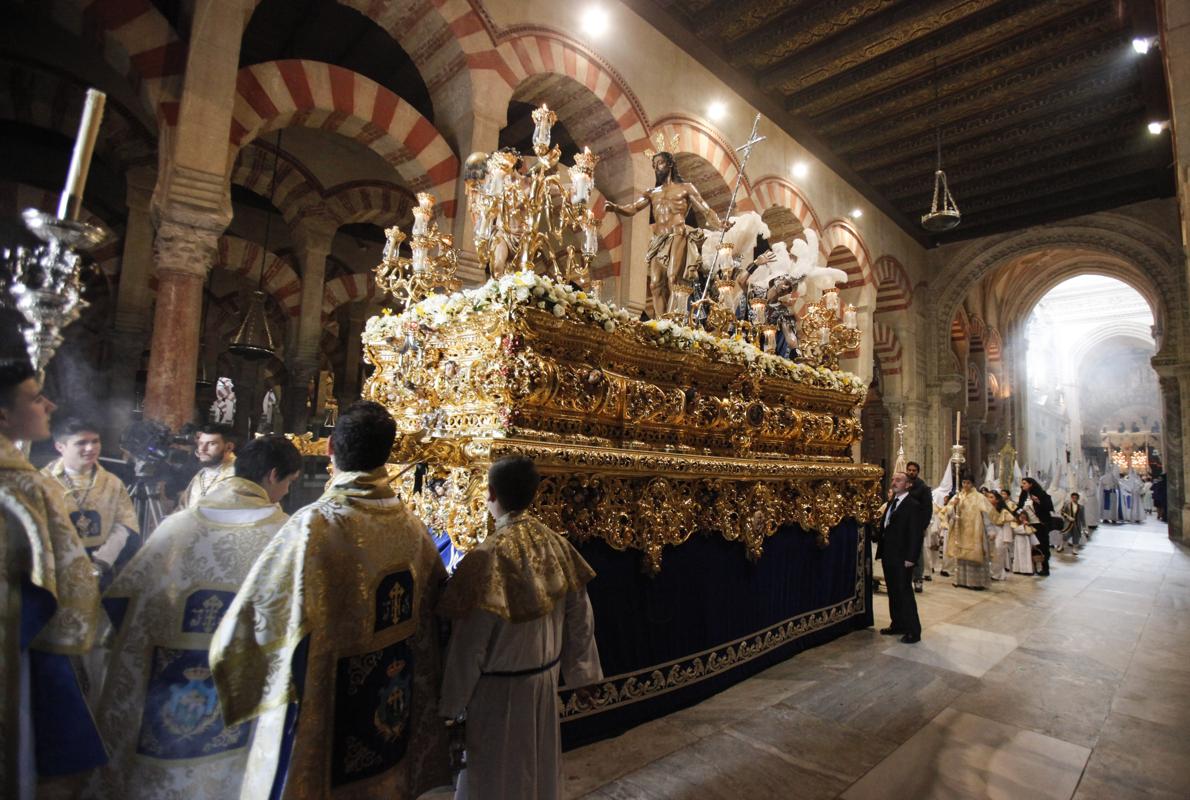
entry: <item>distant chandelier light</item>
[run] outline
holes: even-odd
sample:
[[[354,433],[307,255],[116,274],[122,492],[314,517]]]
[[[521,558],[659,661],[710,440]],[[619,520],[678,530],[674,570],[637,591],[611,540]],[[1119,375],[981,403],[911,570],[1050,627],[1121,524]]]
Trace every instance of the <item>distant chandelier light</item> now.
[[[802,161],[798,161],[793,166],[791,172],[795,178],[804,178],[808,173],[808,166],[806,162]]]
[[[1169,125],[1169,121],[1150,121],[1147,126],[1148,132],[1153,135],[1158,135],[1168,129]]]
[[[1158,47],[1158,41],[1157,37],[1137,37],[1132,39],[1131,45],[1133,50],[1140,55],[1145,55],[1154,47]]]
[[[720,121],[726,114],[726,107],[724,103],[720,101],[714,101],[708,106],[707,113],[708,117],[713,121]]]
[[[934,188],[930,211],[921,217],[921,226],[931,233],[941,233],[955,228],[961,222],[961,214],[949,188],[947,178],[942,168],[942,133],[941,118],[938,119],[936,131],[936,169],[934,175]],[[937,63],[935,59],[934,69],[935,75],[935,105],[938,105]]]
[[[850,212],[850,217],[853,219],[858,219],[862,217],[863,213],[862,209],[855,207]]]
[[[610,25],[610,19],[608,14],[602,7],[592,5],[588,7],[584,10],[580,19],[580,23],[583,31],[587,34],[593,37],[598,37],[606,33]]]

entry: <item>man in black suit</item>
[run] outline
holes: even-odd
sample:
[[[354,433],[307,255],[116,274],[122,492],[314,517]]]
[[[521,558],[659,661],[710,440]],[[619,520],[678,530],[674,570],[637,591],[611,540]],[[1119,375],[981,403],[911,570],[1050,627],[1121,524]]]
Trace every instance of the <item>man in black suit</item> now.
[[[912,569],[920,558],[923,541],[923,530],[919,527],[921,511],[920,506],[909,493],[910,480],[904,472],[896,472],[891,479],[892,498],[888,502],[878,528],[879,543],[876,556],[881,559],[888,594],[891,622],[890,626],[879,631],[885,635],[902,634],[901,641],[910,644],[920,641],[921,630],[912,583]]]
[[[917,462],[909,461],[906,466],[906,473],[910,481],[909,494],[919,506],[919,516],[918,525],[923,539],[932,519],[933,509],[933,501],[931,488],[920,478],[920,466]],[[923,590],[923,581],[931,578],[924,573],[925,557],[919,557],[916,562],[912,574],[914,591],[920,594]]]

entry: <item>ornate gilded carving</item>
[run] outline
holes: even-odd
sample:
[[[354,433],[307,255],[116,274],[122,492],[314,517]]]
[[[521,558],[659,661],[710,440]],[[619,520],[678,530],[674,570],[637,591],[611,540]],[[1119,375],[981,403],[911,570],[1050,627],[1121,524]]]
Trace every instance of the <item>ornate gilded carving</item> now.
[[[661,339],[657,329],[545,279],[518,272],[471,294],[431,298],[400,315],[372,318],[364,333],[365,359],[375,366],[363,394],[391,409],[401,434],[392,456],[395,463],[428,463],[424,491],[413,500],[428,525],[447,534],[464,551],[486,536],[486,466],[508,453],[524,453],[536,461],[544,479],[534,511],[546,523],[580,541],[598,536],[614,548],[640,550],[650,571],[659,570],[665,545],[679,545],[697,531],[712,531],[743,543],[750,557],[760,556],[765,539],[783,524],[796,523],[827,541],[830,529],[849,516],[865,522],[873,514],[881,471],[877,467],[851,463],[851,450],[861,434],[856,412],[866,389],[847,373],[785,361],[751,347],[670,325]],[[412,470],[401,478],[406,494],[413,490]]]

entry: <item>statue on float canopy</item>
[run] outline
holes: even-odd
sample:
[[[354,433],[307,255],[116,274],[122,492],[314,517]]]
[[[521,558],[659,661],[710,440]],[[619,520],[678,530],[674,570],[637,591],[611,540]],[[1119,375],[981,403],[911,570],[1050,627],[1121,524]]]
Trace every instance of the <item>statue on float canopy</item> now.
[[[711,228],[721,228],[722,224],[717,214],[703,199],[694,185],[682,179],[673,153],[677,150],[677,136],[673,137],[667,150],[664,135],[658,132],[653,139],[658,151],[647,150],[656,176],[656,184],[631,203],[623,205],[607,202],[605,208],[621,216],[632,216],[646,208],[650,208],[653,234],[646,252],[647,282],[654,318],[659,318],[669,311],[686,309],[670,309],[672,289],[678,282],[689,283],[696,277],[703,231],[686,223],[691,210],[700,211]]]

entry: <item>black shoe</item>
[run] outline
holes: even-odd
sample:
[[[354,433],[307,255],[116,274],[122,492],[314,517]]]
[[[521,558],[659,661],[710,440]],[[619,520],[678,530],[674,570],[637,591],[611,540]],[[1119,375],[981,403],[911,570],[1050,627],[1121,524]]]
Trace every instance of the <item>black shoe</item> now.
[[[939,574],[943,577],[950,577],[950,575],[948,571],[943,570]]]
[[[923,586],[921,582],[914,582],[914,591],[917,593],[923,593]]]
[[[929,575],[925,575],[924,578],[925,581],[932,581],[932,577]]]
[[[895,635],[902,634],[902,632],[891,627],[881,628],[879,632],[882,635]]]
[[[900,640],[903,643],[912,644],[920,642],[922,636],[918,635],[905,634]]]

